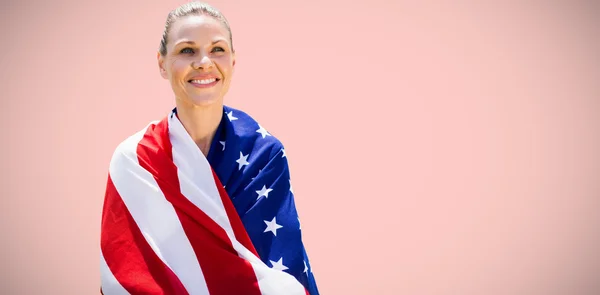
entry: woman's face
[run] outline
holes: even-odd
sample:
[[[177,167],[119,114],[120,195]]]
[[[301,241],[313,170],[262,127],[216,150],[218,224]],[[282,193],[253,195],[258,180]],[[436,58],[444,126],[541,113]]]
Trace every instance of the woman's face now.
[[[223,99],[229,88],[235,62],[235,58],[231,48],[229,32],[221,22],[211,16],[199,15],[191,15],[179,19],[173,23],[168,34],[167,53],[164,57],[158,53],[158,61],[162,77],[169,80],[177,100],[181,105],[192,106],[203,106],[215,103],[222,103]]]

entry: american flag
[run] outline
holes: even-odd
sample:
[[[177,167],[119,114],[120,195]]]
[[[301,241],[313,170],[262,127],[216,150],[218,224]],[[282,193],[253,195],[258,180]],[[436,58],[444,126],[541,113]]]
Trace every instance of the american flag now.
[[[101,235],[101,290],[104,295],[119,294],[303,294],[317,295],[318,291],[303,241],[300,223],[296,209],[287,158],[283,144],[245,112],[224,105],[224,113],[207,157],[202,154],[176,117],[176,108],[163,120],[150,123],[147,127],[122,142],[115,151],[111,160],[102,216]]]

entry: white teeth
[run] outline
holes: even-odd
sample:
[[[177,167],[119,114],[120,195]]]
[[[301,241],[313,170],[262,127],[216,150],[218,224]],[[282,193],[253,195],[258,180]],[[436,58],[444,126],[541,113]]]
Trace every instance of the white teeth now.
[[[209,84],[214,82],[217,80],[214,78],[210,79],[194,80],[191,81],[191,83],[200,84]]]

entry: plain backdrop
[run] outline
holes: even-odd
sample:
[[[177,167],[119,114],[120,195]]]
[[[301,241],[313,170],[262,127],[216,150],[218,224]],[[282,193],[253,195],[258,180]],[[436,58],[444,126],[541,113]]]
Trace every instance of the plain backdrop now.
[[[243,1],[211,0],[230,20],[237,54],[236,73],[225,103],[248,112],[286,145],[306,245],[321,294],[506,295],[600,295],[600,99],[600,7],[596,1],[448,1],[438,2],[377,0],[361,2],[335,0],[281,1],[267,0]],[[99,294],[99,224],[110,156],[119,141],[169,113],[174,104],[171,88],[159,75],[156,54],[167,13],[184,1],[3,1],[0,15],[2,51],[0,55],[1,139],[0,216],[1,294]]]

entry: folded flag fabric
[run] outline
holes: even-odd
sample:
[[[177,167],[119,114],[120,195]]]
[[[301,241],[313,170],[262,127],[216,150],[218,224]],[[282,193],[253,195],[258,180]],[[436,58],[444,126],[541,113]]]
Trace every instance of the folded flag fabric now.
[[[106,295],[119,294],[206,294],[214,295],[245,294],[307,294],[314,295],[318,292],[301,236],[301,229],[295,206],[288,165],[283,145],[247,114],[224,105],[223,117],[215,135],[209,154],[205,157],[179,121],[176,108],[162,120],[152,122],[143,129],[125,140],[116,148],[110,163],[101,224],[101,292]]]

